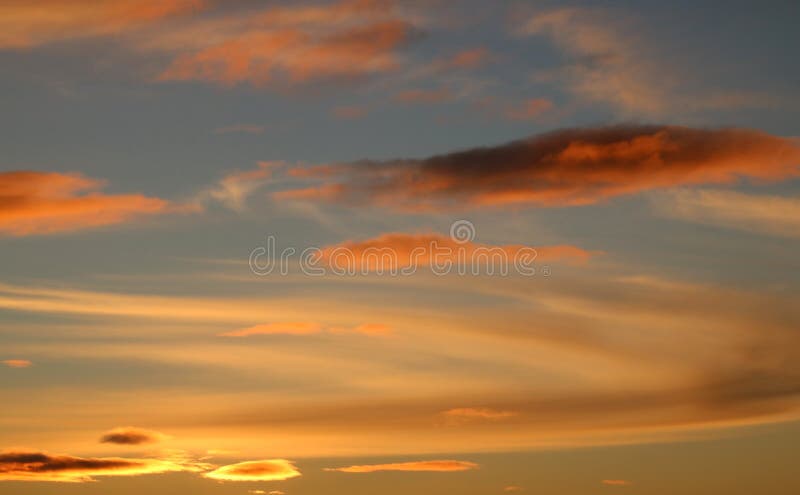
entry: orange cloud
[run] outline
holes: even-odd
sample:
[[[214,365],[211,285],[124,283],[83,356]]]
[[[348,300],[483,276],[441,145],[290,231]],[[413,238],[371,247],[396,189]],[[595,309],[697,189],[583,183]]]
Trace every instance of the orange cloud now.
[[[512,486],[508,486],[504,487],[504,491],[509,492],[513,492],[522,491],[523,489],[522,487],[514,485],[510,485]]]
[[[657,189],[699,184],[733,184],[744,178],[759,182],[784,180],[800,175],[800,146],[794,141],[753,130],[731,128],[719,129],[700,129],[674,126],[630,125],[607,127],[567,129],[539,135],[497,146],[472,149],[421,159],[371,161],[326,165],[290,171],[290,175],[323,182],[317,185],[278,192],[274,198],[344,203],[351,205],[369,204],[410,211],[421,211],[488,206],[568,206],[592,204],[611,198]]]
[[[13,368],[26,368],[32,366],[32,362],[28,360],[20,359],[9,359],[1,362],[6,366]]]
[[[154,443],[158,442],[167,437],[164,434],[154,431],[133,427],[120,427],[109,431],[102,436],[100,440],[103,443],[111,443],[121,445],[136,445]]]
[[[297,469],[291,461],[280,459],[269,460],[249,461],[220,467],[210,472],[202,474],[204,477],[217,480],[228,481],[277,481],[289,479],[301,476],[301,472]]]
[[[229,86],[245,82],[257,87],[273,83],[299,83],[322,79],[348,79],[395,70],[399,67],[400,59],[395,51],[409,39],[412,29],[407,22],[387,16],[381,19],[367,19],[355,25],[336,25],[320,20],[321,26],[285,26],[285,19],[266,17],[244,21],[239,29],[225,34],[218,41],[190,52],[179,55],[158,78],[163,81],[203,80]]]
[[[205,6],[202,0],[109,0],[97,3],[89,3],[78,0],[40,0],[36,2],[21,0],[8,0],[0,3],[0,49],[21,49],[57,41],[118,34],[168,17],[195,12]]]
[[[602,484],[610,486],[628,486],[632,484],[632,482],[625,480],[613,479],[609,479],[607,480],[602,480]]]
[[[371,239],[356,241],[349,241],[321,248],[319,261],[338,271],[359,272],[395,272],[401,269],[411,269],[432,265],[444,267],[456,265],[475,268],[495,267],[509,269],[519,262],[550,261],[586,262],[594,253],[573,246],[565,245],[546,246],[534,248],[520,245],[508,245],[496,246],[461,240],[439,234],[387,233]]]
[[[326,468],[325,471],[335,471],[349,473],[367,473],[383,471],[429,472],[456,472],[477,469],[479,466],[475,463],[466,461],[448,460],[434,460],[430,461],[418,461],[398,463],[367,465],[355,465],[346,467],[334,468]]]
[[[201,467],[158,459],[132,459],[111,457],[107,458],[85,458],[66,455],[51,455],[46,453],[33,451],[1,451],[0,456],[0,481],[39,481],[62,482],[88,482],[99,476],[129,476],[184,471],[199,471]]]
[[[464,422],[485,420],[494,421],[506,419],[517,415],[517,412],[509,411],[496,410],[488,408],[455,408],[445,411],[442,413],[448,420],[452,420],[456,422]]]
[[[375,323],[365,323],[352,328],[340,327],[326,327],[318,323],[312,322],[280,322],[274,323],[262,324],[219,334],[219,336],[232,337],[244,337],[256,335],[311,335],[325,332],[336,333],[356,333],[371,336],[384,336],[391,333],[391,329],[388,325]]]
[[[0,173],[0,232],[15,236],[59,233],[99,227],[127,222],[141,216],[163,213],[171,206],[167,201],[137,194],[117,195],[107,195],[97,192],[105,184],[101,181],[87,178],[79,174],[68,174],[25,171]]]

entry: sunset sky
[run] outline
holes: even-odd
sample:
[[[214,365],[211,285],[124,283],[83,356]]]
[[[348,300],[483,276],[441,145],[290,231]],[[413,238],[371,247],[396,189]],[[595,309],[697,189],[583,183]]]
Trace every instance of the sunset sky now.
[[[0,0],[0,463],[0,495],[143,494],[385,495],[798,494],[800,437],[800,89],[798,2],[382,0]]]

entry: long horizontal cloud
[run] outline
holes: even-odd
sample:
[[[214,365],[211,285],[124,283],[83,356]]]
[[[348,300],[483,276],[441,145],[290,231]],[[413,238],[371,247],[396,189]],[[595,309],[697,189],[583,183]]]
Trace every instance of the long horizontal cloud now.
[[[414,26],[394,13],[393,2],[378,0],[337,1],[326,5],[277,7],[246,15],[222,15],[206,24],[189,25],[174,33],[158,36],[146,43],[159,51],[180,52],[159,76],[159,80],[199,80],[227,85],[245,82],[255,86],[286,83],[296,83],[322,79],[349,79],[398,69],[401,61],[398,51],[413,36]]]
[[[212,471],[203,474],[204,477],[217,480],[230,481],[279,481],[301,476],[300,471],[296,468],[292,462],[284,459],[274,459],[270,460],[249,461],[220,467]]]
[[[533,248],[529,246],[515,245],[494,246],[438,234],[387,233],[371,239],[356,241],[349,241],[325,247],[321,251],[321,261],[337,270],[354,270],[358,272],[386,272],[432,265],[455,264],[464,265],[476,270],[484,268],[488,265],[505,265],[496,267],[508,269],[518,262],[549,261],[586,262],[594,253],[570,245],[558,245]]]
[[[351,328],[332,326],[326,326],[316,322],[278,322],[276,323],[266,323],[222,333],[218,335],[228,337],[245,337],[257,335],[310,335],[324,333],[352,333],[373,336],[384,336],[391,333],[391,327],[387,325],[378,323],[364,323]]]
[[[701,224],[784,237],[800,238],[800,198],[766,195],[755,195],[723,190],[679,190],[654,195],[652,201],[657,211],[664,216]]]
[[[13,368],[26,368],[32,366],[32,362],[28,360],[24,359],[9,359],[1,361],[5,366]]]
[[[88,178],[78,174],[68,174],[25,171],[0,173],[0,234],[19,236],[65,232],[99,227],[122,223],[147,215],[163,213],[172,208],[168,201],[138,194],[109,195],[98,192],[105,184],[101,181]]]
[[[369,473],[383,471],[429,472],[456,472],[477,469],[479,466],[475,463],[466,461],[450,460],[433,460],[429,461],[417,461],[398,463],[379,464],[367,465],[358,465],[336,468],[326,468],[327,471],[335,471],[349,473]]]
[[[168,460],[154,459],[133,459],[112,457],[98,458],[86,458],[67,455],[53,455],[42,452],[15,450],[0,452],[0,480],[68,482],[88,482],[99,476],[127,476],[184,471],[198,471],[198,467],[176,463]]]
[[[606,127],[566,129],[533,136],[501,145],[454,152],[423,159],[402,159],[383,161],[365,161],[292,169],[289,173],[296,178],[316,181],[314,185],[281,191],[274,194],[274,198],[345,203],[352,205],[372,204],[403,210],[422,210],[490,206],[568,206],[592,204],[610,198],[657,189],[699,184],[733,184],[744,178],[754,181],[776,181],[798,176],[800,172],[800,146],[794,141],[753,130],[728,128],[709,129],[656,125],[631,125]]]
[[[102,2],[91,4],[78,1],[44,0],[33,2],[18,0],[4,1],[0,7],[0,49],[14,49],[27,48],[52,42],[98,36],[108,36],[139,28],[168,17],[189,14],[202,8],[205,2],[201,0],[106,0]]]
[[[139,445],[159,442],[167,436],[159,432],[133,427],[120,427],[107,432],[99,439],[103,443],[109,443],[121,445]]]

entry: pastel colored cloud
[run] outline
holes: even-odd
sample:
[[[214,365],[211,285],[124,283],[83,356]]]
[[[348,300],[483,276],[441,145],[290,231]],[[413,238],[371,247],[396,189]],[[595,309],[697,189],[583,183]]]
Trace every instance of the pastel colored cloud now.
[[[241,171],[239,170],[229,173],[221,178],[217,183],[199,192],[194,201],[201,208],[210,201],[215,201],[232,210],[241,211],[245,209],[247,201],[251,195],[267,184],[273,177],[276,170],[284,166],[283,162],[265,161],[260,161],[254,169]]]
[[[24,359],[9,359],[1,361],[5,366],[13,368],[26,368],[32,366],[32,362],[28,360]]]
[[[88,458],[65,455],[53,455],[36,451],[11,450],[0,452],[0,480],[7,481],[89,482],[96,477],[105,476],[130,476],[185,471],[199,471],[201,467],[158,459],[134,459],[113,457],[95,458]]]
[[[373,323],[365,323],[351,328],[332,326],[325,326],[319,323],[313,322],[279,322],[256,325],[254,326],[219,334],[220,336],[231,337],[245,337],[257,335],[310,335],[324,333],[353,333],[371,336],[384,336],[391,333],[391,327],[385,324]]]
[[[368,473],[384,471],[425,472],[457,472],[478,469],[478,464],[466,461],[448,460],[433,460],[429,461],[417,461],[397,463],[365,465],[358,465],[336,468],[326,468],[327,471],[335,471],[349,473]]]
[[[201,0],[106,0],[100,3],[89,4],[75,0],[40,0],[36,2],[11,0],[0,3],[0,49],[23,49],[54,42],[100,36],[110,36],[143,27],[165,18],[191,14],[204,7],[205,2]]]
[[[640,20],[620,9],[569,6],[561,8],[545,9],[536,12],[519,27],[518,33],[529,36],[542,36],[549,40],[567,56],[564,65],[556,71],[534,72],[533,77],[535,81],[553,83],[584,101],[609,105],[626,115],[664,115],[678,110],[686,112],[724,108],[774,106],[777,99],[773,95],[736,89],[715,88],[699,90],[694,87],[697,80],[690,71],[671,62],[650,41],[643,27],[638,25]]]
[[[79,174],[70,174],[24,171],[0,173],[0,233],[16,236],[40,235],[75,231],[124,223],[143,217],[177,210],[168,201],[139,194],[121,194],[109,195],[98,192],[104,185],[103,181],[85,177]]]
[[[516,245],[497,246],[462,240],[439,234],[386,233],[372,239],[348,241],[324,247],[320,251],[319,261],[338,271],[369,272],[394,272],[401,269],[414,269],[433,265],[440,267],[459,265],[476,269],[495,268],[499,270],[509,270],[521,263],[531,263],[535,261],[561,261],[583,263],[597,253],[587,251],[577,247],[566,245],[535,247]]]
[[[682,189],[653,195],[651,199],[656,211],[663,216],[700,224],[768,235],[793,238],[800,237],[800,198],[769,195],[756,195],[724,190],[696,190]]]
[[[398,50],[410,40],[414,27],[395,13],[393,2],[374,0],[353,0],[313,6],[302,5],[277,7],[243,16],[220,16],[206,23],[186,27],[184,33],[170,33],[147,43],[148,47],[167,52],[181,51],[157,79],[164,81],[200,80],[228,86],[243,83],[259,87],[274,84],[295,84],[319,80],[338,80],[358,78],[399,69],[401,61]],[[196,37],[200,33],[214,33],[210,36]]]
[[[486,207],[544,206],[549,207],[588,205],[612,198],[679,186],[710,184],[734,184],[746,178],[754,182],[779,181],[800,175],[800,147],[794,141],[753,130],[729,128],[713,129],[650,125],[629,125],[605,127],[566,129],[533,136],[501,145],[454,152],[423,159],[365,161],[291,169],[290,175],[318,183],[312,186],[280,191],[274,194],[275,199],[334,202],[350,205],[376,205],[407,211],[424,211]]]
[[[160,432],[134,427],[120,427],[106,432],[100,439],[100,443],[110,443],[120,445],[137,445],[155,443],[163,440],[168,437]]]
[[[212,471],[203,474],[204,477],[217,480],[226,481],[277,481],[289,479],[301,476],[301,472],[297,469],[291,461],[280,459],[249,461],[220,467]]]
[[[441,413],[444,417],[451,421],[457,422],[486,421],[499,421],[513,417],[518,414],[513,411],[498,410],[489,408],[470,408],[456,408],[447,410]]]

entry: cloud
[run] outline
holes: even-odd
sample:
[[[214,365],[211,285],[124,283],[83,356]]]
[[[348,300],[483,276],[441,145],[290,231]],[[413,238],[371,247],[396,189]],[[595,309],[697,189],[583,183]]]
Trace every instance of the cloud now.
[[[425,103],[430,104],[446,102],[452,98],[451,93],[447,90],[434,90],[415,89],[402,91],[395,95],[394,100],[405,103]]]
[[[187,26],[184,33],[168,33],[159,39],[146,41],[146,46],[166,52],[181,51],[157,79],[164,81],[200,80],[228,86],[244,83],[257,87],[269,85],[293,85],[321,80],[350,80],[397,70],[402,63],[398,50],[412,38],[413,26],[394,12],[393,2],[377,0],[350,0],[315,6],[276,7],[245,15],[221,16],[207,23]]]
[[[100,440],[101,443],[111,443],[121,445],[137,445],[155,443],[160,442],[168,436],[158,432],[134,427],[119,427],[105,433]]]
[[[327,326],[314,322],[280,322],[278,323],[267,323],[232,331],[222,333],[218,336],[233,337],[245,337],[257,335],[293,335],[297,336],[306,335],[311,335],[323,333],[353,333],[371,336],[385,336],[391,333],[391,327],[385,324],[373,323],[365,323],[351,328],[332,326]]]
[[[400,270],[411,273],[417,268],[430,266],[441,267],[443,271],[448,268],[456,265],[476,271],[494,269],[505,271],[510,270],[521,263],[530,263],[534,261],[564,261],[581,263],[587,261],[594,253],[569,245],[544,246],[535,248],[521,245],[509,245],[497,246],[462,240],[439,234],[412,234],[411,233],[387,233],[371,239],[350,241],[324,247],[320,251],[319,261],[339,272],[354,273],[358,274],[371,272],[384,273],[394,273]]]
[[[367,115],[368,111],[367,107],[359,106],[340,106],[333,109],[331,113],[336,117],[340,119],[358,119],[362,118]]]
[[[507,109],[506,114],[507,117],[513,120],[529,120],[538,118],[552,109],[554,105],[550,100],[542,98],[533,98],[535,99],[530,99]]]
[[[32,362],[28,360],[22,359],[10,359],[6,360],[1,361],[5,366],[13,368],[26,368],[32,366]]]
[[[439,61],[438,66],[443,69],[472,69],[480,67],[490,60],[491,54],[488,49],[481,47],[461,51],[455,54],[450,58]]]
[[[504,491],[507,492],[513,492],[522,491],[523,489],[522,487],[514,485],[512,485],[504,487]]]
[[[255,134],[261,134],[265,131],[265,127],[263,126],[251,124],[237,124],[218,128],[214,130],[214,134],[230,134],[234,133]]]
[[[658,125],[629,125],[606,127],[565,129],[538,135],[500,145],[459,151],[422,159],[371,160],[291,169],[288,174],[317,183],[309,187],[300,187],[274,193],[274,199],[335,202],[351,205],[375,205],[407,211],[423,211],[485,207],[536,206],[558,207],[593,204],[611,198],[678,186],[709,184],[734,184],[745,178],[755,182],[776,181],[796,177],[800,171],[800,146],[791,140],[752,130],[732,128],[708,129]]]
[[[185,471],[199,471],[201,467],[160,459],[133,459],[112,457],[104,458],[85,458],[66,455],[51,455],[43,452],[16,450],[0,451],[0,480],[7,481],[88,482],[99,476],[128,476]]]
[[[202,205],[212,200],[220,203],[231,210],[240,211],[245,210],[247,199],[259,189],[268,183],[275,171],[283,166],[283,162],[259,161],[255,169],[243,171],[235,171],[226,175],[213,186],[200,192],[195,199],[196,204]]]
[[[653,195],[651,199],[656,210],[664,216],[701,224],[775,236],[795,238],[800,237],[800,199],[780,196],[754,195],[731,191],[717,190],[683,190],[663,192]]]
[[[631,482],[626,480],[614,479],[609,479],[605,480],[602,480],[602,484],[610,486],[629,486],[633,483]]]
[[[69,174],[26,171],[0,172],[0,233],[17,236],[40,235],[75,231],[129,222],[142,216],[159,214],[178,209],[165,200],[136,194],[108,195],[98,192],[104,185],[103,181],[88,178],[78,174]]]
[[[442,415],[449,421],[459,423],[478,421],[499,421],[516,416],[518,413],[513,411],[497,410],[489,408],[455,408],[442,412]]]
[[[540,11],[531,16],[518,30],[520,34],[546,37],[570,58],[560,70],[535,73],[533,78],[538,82],[554,82],[585,101],[611,105],[627,115],[663,115],[679,109],[686,112],[708,109],[719,109],[743,107],[767,107],[776,105],[776,98],[770,94],[715,88],[706,90],[696,88],[698,81],[687,71],[673,62],[648,41],[631,17],[622,12],[600,8],[567,7]]]
[[[203,474],[204,477],[217,480],[228,481],[276,481],[285,480],[301,476],[301,472],[297,469],[291,461],[280,459],[269,460],[249,461],[220,467],[212,471]]]
[[[108,0],[101,3],[89,5],[79,1],[49,0],[40,0],[34,3],[21,0],[10,0],[0,3],[0,49],[24,49],[53,42],[101,36],[110,36],[143,27],[165,18],[191,14],[201,9],[205,2],[198,0]]]
[[[432,460],[430,461],[417,461],[397,463],[366,465],[355,465],[346,467],[334,468],[326,468],[325,471],[335,471],[349,473],[369,473],[383,471],[425,472],[455,472],[478,469],[478,464],[466,461],[448,460]]]

